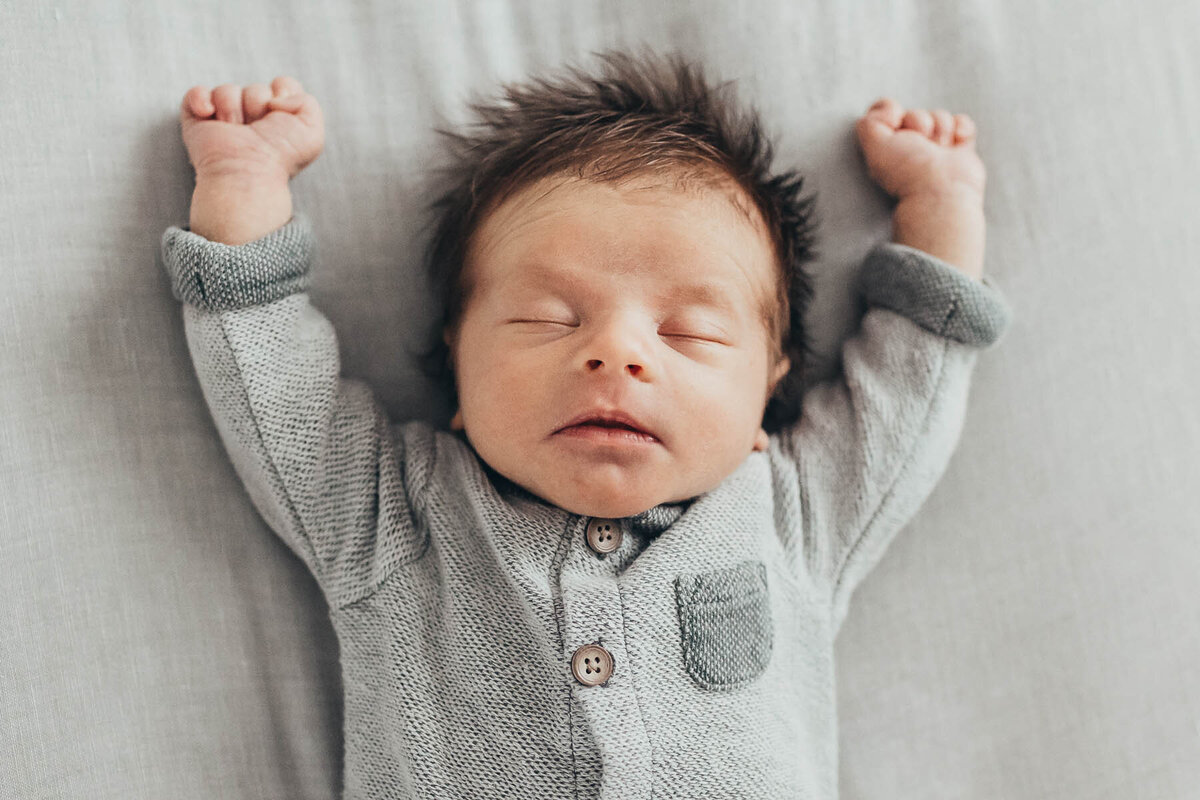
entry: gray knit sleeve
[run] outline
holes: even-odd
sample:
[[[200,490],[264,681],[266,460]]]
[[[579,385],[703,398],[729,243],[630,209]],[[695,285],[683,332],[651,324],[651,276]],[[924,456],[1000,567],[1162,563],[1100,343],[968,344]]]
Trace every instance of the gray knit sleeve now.
[[[933,255],[909,246],[890,242],[877,245],[867,256],[859,275],[859,289],[868,304],[889,309],[905,316],[932,333],[966,344],[986,349],[1000,339],[1011,323],[1012,311],[995,284],[987,275],[980,282]]]
[[[255,242],[231,248],[173,227],[163,237],[164,264],[183,305],[184,328],[198,381],[230,460],[262,518],[310,568],[332,606],[353,602],[373,592],[397,566],[417,558],[425,547],[419,519],[421,498],[432,467],[434,450],[432,430],[418,426],[393,426],[365,383],[341,377],[338,340],[330,322],[298,288],[309,266],[311,235],[303,222],[294,220],[287,227]]]
[[[180,301],[207,311],[220,311],[271,302],[294,293],[307,290],[314,240],[310,223],[304,215],[297,214],[287,224],[259,239],[243,245],[228,245],[211,241],[183,227],[171,227],[162,235],[161,246],[163,263],[171,280],[173,295]]]
[[[1010,314],[998,293],[945,264],[933,262],[909,248],[890,246],[873,249],[866,263],[863,286],[870,302],[859,329],[842,347],[843,375],[810,388],[803,397],[801,420],[773,438],[770,456],[779,475],[778,485],[798,487],[799,531],[789,544],[796,567],[829,592],[835,626],[840,625],[853,590],[877,562],[898,531],[910,521],[940,479],[956,447],[966,413],[970,376],[979,353],[1002,334]]]

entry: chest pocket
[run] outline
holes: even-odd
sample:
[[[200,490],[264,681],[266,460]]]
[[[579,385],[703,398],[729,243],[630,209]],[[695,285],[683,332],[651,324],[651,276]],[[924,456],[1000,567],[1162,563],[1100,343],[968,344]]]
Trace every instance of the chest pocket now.
[[[748,560],[733,567],[708,572],[678,576],[674,583],[679,616],[684,663],[690,676],[700,687],[711,690],[729,690],[748,684],[764,671],[770,660],[773,644],[773,629],[764,563]]]

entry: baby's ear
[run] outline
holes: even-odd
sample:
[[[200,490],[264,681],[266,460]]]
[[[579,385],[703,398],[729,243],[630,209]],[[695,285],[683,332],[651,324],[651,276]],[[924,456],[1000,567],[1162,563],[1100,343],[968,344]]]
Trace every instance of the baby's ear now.
[[[450,422],[450,426],[451,430],[464,430],[464,425],[463,425],[461,409],[457,409]]]
[[[773,396],[779,387],[779,384],[783,377],[786,376],[791,366],[790,358],[784,356],[777,364],[769,380],[769,386],[768,397]]]
[[[753,450],[755,452],[761,452],[766,450],[769,445],[769,439],[765,429],[760,428],[756,434]]]
[[[444,329],[442,335],[442,339],[447,348],[446,353],[446,366],[453,372],[454,366],[454,353],[453,338],[449,330]]]

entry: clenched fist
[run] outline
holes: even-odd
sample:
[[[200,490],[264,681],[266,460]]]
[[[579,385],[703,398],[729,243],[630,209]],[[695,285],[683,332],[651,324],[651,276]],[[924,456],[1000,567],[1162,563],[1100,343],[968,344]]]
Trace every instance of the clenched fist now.
[[[976,126],[968,116],[943,110],[906,109],[886,96],[874,104],[856,123],[859,144],[870,175],[887,193],[900,200],[893,212],[893,240],[932,254],[978,280],[982,277],[986,225],[983,209],[986,169],[975,148]]]
[[[279,76],[270,85],[254,84],[244,88],[228,83],[211,90],[198,85],[187,91],[180,108],[181,134],[197,177],[190,213],[191,231],[216,242],[235,245],[257,240],[286,224],[292,218],[292,201],[288,181],[319,156],[324,144],[323,114],[317,102],[294,78]]]
[[[288,178],[294,177],[321,153],[324,142],[324,123],[319,103],[294,78],[279,76],[269,85],[253,84],[244,88],[231,84],[224,84],[212,90],[202,86],[194,86],[185,94],[180,111],[182,136],[197,177],[270,173],[281,173]]]
[[[901,200],[917,195],[939,195],[971,190],[982,199],[986,180],[986,169],[975,149],[976,127],[966,114],[952,114],[945,110],[906,109],[890,98],[882,98],[857,122],[856,129],[861,149],[871,177],[889,194]]]

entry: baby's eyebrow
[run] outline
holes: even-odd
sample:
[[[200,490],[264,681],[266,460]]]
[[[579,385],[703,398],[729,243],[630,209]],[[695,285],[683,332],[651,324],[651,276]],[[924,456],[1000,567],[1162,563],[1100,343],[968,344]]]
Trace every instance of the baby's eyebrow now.
[[[677,304],[704,306],[727,312],[736,313],[737,307],[731,289],[725,285],[711,281],[679,284],[671,287],[665,294],[665,298]],[[515,286],[523,290],[537,290],[552,287],[558,284],[572,282],[568,274],[551,266],[540,264],[531,264],[526,267]]]
[[[671,299],[683,302],[690,305],[702,305],[729,311],[735,310],[736,306],[727,287],[712,283],[692,283],[673,287],[671,293]]]

